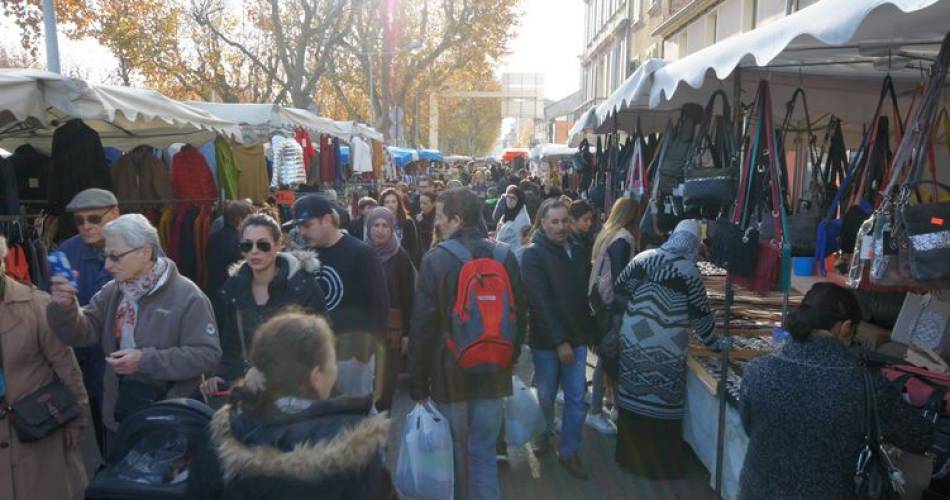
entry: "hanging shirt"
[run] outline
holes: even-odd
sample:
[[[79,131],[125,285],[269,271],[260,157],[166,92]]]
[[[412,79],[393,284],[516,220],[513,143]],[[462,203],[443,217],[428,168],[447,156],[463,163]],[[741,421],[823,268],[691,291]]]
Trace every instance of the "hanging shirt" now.
[[[222,136],[218,136],[214,142],[216,165],[219,185],[226,199],[234,200],[238,198],[239,190],[239,182],[241,171],[236,162],[234,157],[232,148],[228,141]]]
[[[266,162],[263,144],[249,145],[235,144],[230,145],[235,163],[240,173],[238,185],[238,199],[250,198],[256,204],[261,204],[268,198],[269,194]]]
[[[359,173],[373,173],[372,151],[369,145],[363,140],[355,136],[351,142],[351,162],[354,172]]]

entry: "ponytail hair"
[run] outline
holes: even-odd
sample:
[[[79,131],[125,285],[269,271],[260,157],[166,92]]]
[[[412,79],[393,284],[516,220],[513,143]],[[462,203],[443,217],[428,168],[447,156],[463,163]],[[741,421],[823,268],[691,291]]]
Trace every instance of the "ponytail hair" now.
[[[286,396],[314,397],[310,384],[310,375],[314,368],[322,368],[335,361],[332,329],[323,317],[306,313],[297,308],[290,308],[265,322],[255,332],[249,356],[251,367],[240,382],[232,388],[229,402],[233,407],[256,416],[264,416],[272,411],[276,400]]]
[[[863,317],[861,307],[854,294],[849,290],[832,283],[817,283],[809,291],[798,308],[789,314],[788,323],[788,330],[793,339],[800,342],[805,342],[815,330],[830,330],[835,324],[845,321],[850,321],[855,325],[859,323]]]

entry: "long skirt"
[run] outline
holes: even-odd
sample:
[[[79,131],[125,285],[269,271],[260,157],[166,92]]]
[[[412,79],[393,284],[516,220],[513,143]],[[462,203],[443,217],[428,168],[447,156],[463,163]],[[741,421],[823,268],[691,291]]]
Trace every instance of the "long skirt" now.
[[[619,408],[618,429],[615,460],[621,468],[628,472],[642,477],[654,479],[673,479],[684,477],[690,456],[685,451],[682,436],[682,420],[668,420],[651,418]]]

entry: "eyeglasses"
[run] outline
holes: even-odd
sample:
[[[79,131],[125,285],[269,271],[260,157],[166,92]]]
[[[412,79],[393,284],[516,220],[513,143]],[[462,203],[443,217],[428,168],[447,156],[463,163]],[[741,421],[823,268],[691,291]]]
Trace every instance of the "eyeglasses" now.
[[[250,253],[254,249],[255,245],[262,252],[270,252],[272,248],[272,243],[264,239],[260,239],[255,242],[248,240],[243,241],[239,244],[239,248],[242,253]]]
[[[122,253],[118,254],[106,254],[106,258],[113,263],[117,263],[126,256],[132,253],[141,249],[141,247],[137,248],[134,248]]]
[[[102,223],[104,216],[113,209],[110,208],[100,214],[95,214],[87,216],[74,215],[73,219],[76,227],[81,227],[87,223],[87,222],[91,225],[98,225]]]

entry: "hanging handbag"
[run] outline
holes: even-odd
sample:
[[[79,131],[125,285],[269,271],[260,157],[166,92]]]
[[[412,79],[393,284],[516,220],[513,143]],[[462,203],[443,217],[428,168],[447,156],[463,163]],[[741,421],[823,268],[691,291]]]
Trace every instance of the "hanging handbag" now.
[[[25,443],[38,441],[74,420],[81,415],[81,409],[69,387],[57,377],[52,381],[9,405],[6,400],[0,401],[2,405],[1,411],[11,418],[13,427],[20,442]],[[4,372],[2,344],[0,345],[0,372]]]
[[[865,405],[865,445],[859,455],[854,476],[854,491],[857,498],[871,500],[898,500],[902,492],[904,482],[902,473],[894,464],[882,443],[881,428],[873,380],[869,370],[865,365],[862,369],[864,383]]]
[[[763,80],[759,83],[758,114],[756,127],[759,145],[764,140],[768,155],[759,148],[751,158],[754,165],[766,160],[768,164],[763,170],[763,188],[768,187],[771,195],[771,215],[774,226],[774,237],[759,240],[754,271],[751,276],[732,275],[733,282],[758,294],[765,294],[777,286],[781,289],[790,285],[791,248],[784,236],[785,220],[785,197],[782,189],[783,177],[779,157],[781,153],[772,120],[770,91],[768,82]]]
[[[803,180],[796,183],[792,190],[794,203],[791,208],[794,212],[788,216],[788,237],[794,256],[814,255],[814,239],[819,221],[823,212],[821,162],[825,147],[836,137],[835,132],[840,130],[840,120],[832,116],[820,150],[817,144],[817,137],[813,131],[806,95],[803,89],[797,88],[786,105],[786,113],[782,128],[782,144],[787,146],[786,135],[791,127],[796,104],[800,98],[804,115],[805,129],[805,142],[799,146],[796,156],[796,165],[795,178]],[[785,155],[780,155],[780,160],[785,163]],[[807,153],[801,155],[802,149]]]
[[[724,91],[718,89],[710,98],[705,110],[705,117],[694,141],[693,147],[685,166],[683,193],[683,204],[687,216],[711,218],[718,216],[721,210],[735,202],[739,159],[737,155],[735,128],[728,99]],[[721,116],[715,115],[714,109],[717,96],[721,97],[723,109]]]
[[[625,190],[628,196],[637,201],[640,202],[649,189],[649,185],[647,173],[648,168],[646,164],[643,152],[643,139],[639,125],[639,116],[638,118],[638,125],[635,133],[632,139],[633,143],[628,168],[626,175]]]
[[[877,152],[883,154],[884,148],[888,143],[888,137],[880,132],[887,127],[887,120],[882,114],[884,104],[889,96],[898,124],[899,131],[903,134],[903,125],[900,118],[896,95],[890,75],[884,78],[881,92],[871,122],[872,126],[863,134],[861,143],[854,153],[836,193],[823,219],[819,222],[815,245],[815,255],[819,271],[822,276],[827,274],[823,259],[840,250],[851,251],[856,243],[858,229],[874,208],[863,196],[868,190],[852,185],[859,177],[864,187],[869,186],[865,177],[870,156]],[[845,236],[844,226],[846,219],[848,228]],[[848,195],[851,190],[857,191],[854,196]],[[844,211],[839,217],[839,207]],[[853,199],[854,203],[845,202]],[[862,200],[866,203],[860,204]]]

